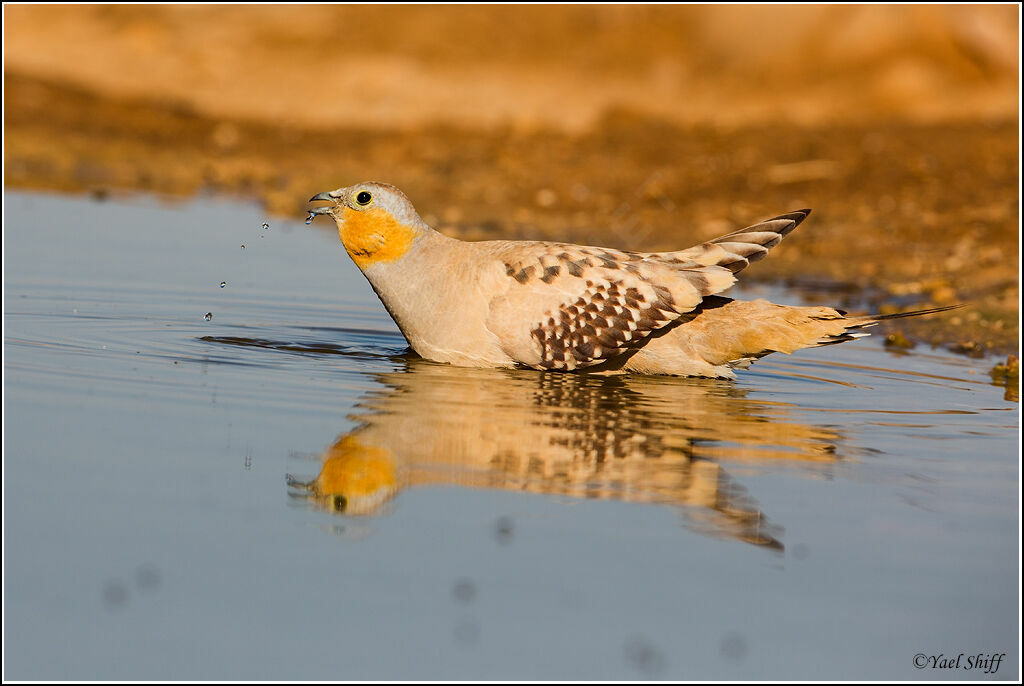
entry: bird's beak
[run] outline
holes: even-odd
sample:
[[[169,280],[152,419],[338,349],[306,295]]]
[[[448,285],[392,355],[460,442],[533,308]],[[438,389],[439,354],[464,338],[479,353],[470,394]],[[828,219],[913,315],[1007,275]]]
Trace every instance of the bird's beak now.
[[[317,194],[310,198],[309,202],[323,201],[332,203],[332,204],[308,210],[308,216],[305,224],[310,224],[316,216],[329,214],[333,208],[334,204],[341,195],[340,191],[332,191],[328,192],[322,192]]]
[[[322,192],[317,194],[310,198],[309,202],[322,201],[332,202],[336,200],[337,196],[332,194],[333,192]]]

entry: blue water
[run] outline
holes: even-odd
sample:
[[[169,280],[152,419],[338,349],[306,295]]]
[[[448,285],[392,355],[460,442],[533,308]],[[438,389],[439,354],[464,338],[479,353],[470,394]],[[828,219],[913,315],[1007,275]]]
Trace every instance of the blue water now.
[[[603,379],[522,371],[459,369],[417,360],[330,230],[265,217],[253,206],[206,200],[175,204],[135,196],[105,201],[7,191],[4,222],[4,678],[13,679],[1008,679],[1019,673],[1019,407],[988,382],[990,364],[924,348],[904,355],[885,351],[879,337],[762,360],[735,382],[647,378]],[[914,668],[915,655],[951,657],[1006,654],[997,671]],[[796,295],[748,289],[743,296],[798,302]]]

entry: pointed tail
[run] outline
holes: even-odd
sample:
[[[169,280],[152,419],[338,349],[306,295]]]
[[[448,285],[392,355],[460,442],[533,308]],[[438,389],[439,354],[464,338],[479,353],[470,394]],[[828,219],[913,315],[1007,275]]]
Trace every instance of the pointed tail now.
[[[948,306],[889,314],[862,315],[851,317],[846,317],[844,312],[838,311],[844,315],[843,321],[847,329],[842,333],[826,336],[817,342],[816,346],[830,345],[868,336],[871,334],[862,330],[876,325],[882,321],[938,313],[963,308],[966,304],[957,304]]]

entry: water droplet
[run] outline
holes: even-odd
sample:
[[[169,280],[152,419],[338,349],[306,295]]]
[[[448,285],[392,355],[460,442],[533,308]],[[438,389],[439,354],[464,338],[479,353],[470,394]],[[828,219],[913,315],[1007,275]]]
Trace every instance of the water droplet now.
[[[310,225],[316,215],[313,211],[308,211],[308,216],[305,222],[306,225]]]
[[[262,224],[262,228],[265,230],[269,229],[270,227],[269,223],[265,222]]]
[[[470,604],[474,600],[476,593],[476,587],[472,580],[468,579],[459,579],[452,589],[452,593],[456,601],[465,604]]]
[[[212,312],[209,312],[204,315],[204,320],[207,321],[211,321],[213,317]]]
[[[136,583],[139,588],[146,591],[151,591],[155,590],[160,586],[161,576],[158,567],[148,564],[139,567],[136,572]]]
[[[514,523],[511,517],[503,516],[497,520],[494,531],[495,539],[501,544],[506,544],[512,541],[514,533]]]
[[[221,282],[220,283],[220,288],[224,288],[226,287],[226,283],[227,282],[223,281]]]
[[[748,644],[746,639],[743,635],[736,633],[729,633],[722,638],[720,644],[720,653],[727,661],[738,661],[743,659],[748,653]]]
[[[128,600],[128,592],[123,582],[116,580],[108,580],[104,586],[102,593],[103,600],[108,607],[119,607],[124,605]]]
[[[246,247],[243,243],[240,247],[243,251]]]
[[[666,665],[666,661],[660,650],[644,636],[634,636],[628,640],[624,647],[626,660],[641,671],[651,674],[662,672]]]

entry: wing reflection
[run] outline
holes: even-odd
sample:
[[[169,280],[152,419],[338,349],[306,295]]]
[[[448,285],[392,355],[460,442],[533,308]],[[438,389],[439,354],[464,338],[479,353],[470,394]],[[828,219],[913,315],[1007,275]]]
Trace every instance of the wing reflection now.
[[[433,483],[681,506],[685,526],[703,533],[781,549],[781,528],[768,522],[756,503],[720,464],[724,460],[747,468],[784,458],[818,471],[836,462],[836,444],[842,437],[835,429],[801,424],[787,416],[786,406],[749,400],[746,391],[729,382],[651,377],[608,377],[523,371],[456,368],[410,359],[407,370],[378,376],[384,388],[370,393],[357,406],[358,428],[344,435],[325,451],[320,475],[308,482],[289,481],[296,494],[323,508],[347,514],[374,514],[400,490]]]

